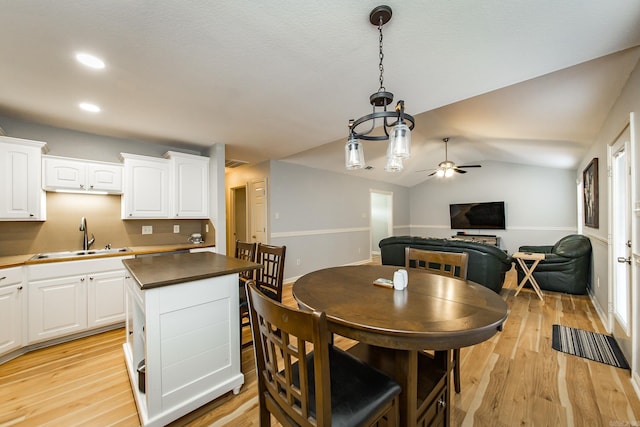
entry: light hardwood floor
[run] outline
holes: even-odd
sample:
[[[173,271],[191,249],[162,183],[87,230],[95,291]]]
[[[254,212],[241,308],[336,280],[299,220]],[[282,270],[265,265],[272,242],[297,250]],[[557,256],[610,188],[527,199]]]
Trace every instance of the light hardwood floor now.
[[[525,290],[515,297],[515,282],[511,271],[501,294],[511,309],[503,331],[488,341],[461,351],[462,393],[454,395],[453,426],[613,426],[640,425],[640,402],[631,385],[628,371],[557,352],[551,348],[551,333],[553,323],[605,333],[604,329],[587,297],[546,292],[544,305],[532,291]],[[122,349],[124,330],[114,331],[36,351],[0,366],[0,427],[17,426],[138,426],[139,422],[125,369]],[[255,367],[251,347],[243,351],[243,368],[245,383],[239,395],[227,394],[172,424],[176,426],[258,426]],[[285,288],[284,302],[294,305],[290,285]],[[337,340],[337,344],[347,348],[349,340]]]

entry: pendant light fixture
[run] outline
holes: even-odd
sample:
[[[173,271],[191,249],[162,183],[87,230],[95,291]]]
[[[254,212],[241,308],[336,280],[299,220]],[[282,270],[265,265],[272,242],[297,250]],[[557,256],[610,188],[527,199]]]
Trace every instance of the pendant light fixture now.
[[[392,11],[389,6],[383,5],[373,9],[370,14],[370,23],[378,27],[379,35],[379,78],[380,86],[377,92],[371,95],[369,100],[372,107],[372,113],[355,120],[349,120],[349,134],[347,143],[345,147],[345,165],[347,169],[352,170],[365,167],[364,152],[361,140],[389,140],[385,170],[391,172],[401,171],[403,167],[403,160],[410,158],[411,152],[411,132],[415,124],[414,118],[404,112],[404,100],[398,101],[393,111],[386,108],[393,103],[393,94],[384,88],[383,45],[383,36],[382,27],[391,19]],[[382,125],[383,134],[372,135],[378,119],[378,125]],[[369,126],[363,130],[359,130],[360,125],[364,124],[370,122]]]

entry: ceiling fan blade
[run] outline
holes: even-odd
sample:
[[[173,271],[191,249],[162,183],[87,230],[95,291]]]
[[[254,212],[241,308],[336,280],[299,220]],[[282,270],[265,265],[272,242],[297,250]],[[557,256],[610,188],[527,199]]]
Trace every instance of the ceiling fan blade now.
[[[479,168],[483,166],[480,165],[465,165],[461,166],[456,166],[459,168]]]
[[[436,174],[438,172],[436,171],[435,171],[431,173],[427,176],[432,176]]]
[[[457,167],[452,168],[456,171],[455,172],[463,174],[468,172],[467,171],[461,170]]]

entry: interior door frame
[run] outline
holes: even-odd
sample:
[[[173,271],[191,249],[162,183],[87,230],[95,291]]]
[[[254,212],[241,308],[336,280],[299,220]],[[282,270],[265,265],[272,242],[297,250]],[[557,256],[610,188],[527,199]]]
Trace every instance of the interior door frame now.
[[[615,303],[616,270],[617,265],[616,240],[614,224],[615,217],[614,212],[614,195],[618,189],[614,187],[614,155],[620,151],[621,139],[625,133],[628,133],[628,139],[622,143],[622,149],[624,149],[627,169],[630,169],[632,162],[631,150],[632,140],[631,123],[627,123],[611,144],[607,145],[608,185],[609,195],[608,199],[609,205],[608,233],[610,237],[609,248],[609,288],[608,292],[609,296],[609,329],[618,342],[633,370],[636,355],[638,327],[636,319],[638,312],[635,302],[639,297],[636,289],[635,291],[632,265],[629,266],[628,279],[628,324],[626,328],[619,322],[616,314]],[[626,219],[631,224],[633,220],[632,201],[632,178],[629,174],[626,179],[626,196],[627,200]],[[627,232],[627,239],[632,241],[633,231],[631,226]],[[631,248],[629,248],[628,255],[632,254]]]
[[[246,184],[229,188],[229,227],[227,247],[227,254],[235,254],[235,249],[236,231],[237,225],[236,220],[237,198],[237,190],[243,189],[245,193],[245,229],[248,233],[249,222],[248,213],[248,198],[247,194],[248,190],[248,185]]]

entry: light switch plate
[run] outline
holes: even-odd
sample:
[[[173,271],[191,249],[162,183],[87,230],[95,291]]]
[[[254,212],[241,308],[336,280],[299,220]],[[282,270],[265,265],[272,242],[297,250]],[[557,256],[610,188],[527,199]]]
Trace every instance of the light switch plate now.
[[[142,233],[143,235],[148,234],[152,234],[153,232],[152,226],[142,226]]]
[[[173,233],[180,233],[180,225],[174,225],[173,228]]]

